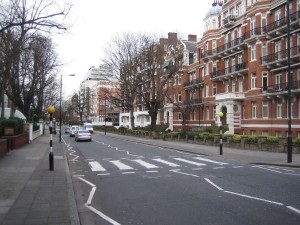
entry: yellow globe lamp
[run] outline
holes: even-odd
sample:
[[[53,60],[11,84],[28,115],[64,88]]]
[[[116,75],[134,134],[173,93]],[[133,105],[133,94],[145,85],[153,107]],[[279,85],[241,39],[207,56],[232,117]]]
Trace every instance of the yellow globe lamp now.
[[[56,111],[55,110],[54,106],[50,106],[47,108],[47,112],[50,114],[52,114]]]
[[[219,112],[219,114],[218,114],[221,119],[224,115],[223,112]]]

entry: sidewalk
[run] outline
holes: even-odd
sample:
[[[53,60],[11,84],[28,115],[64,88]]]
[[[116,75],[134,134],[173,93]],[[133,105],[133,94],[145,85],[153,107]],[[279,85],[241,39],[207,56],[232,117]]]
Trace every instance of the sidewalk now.
[[[58,135],[53,135],[54,171],[49,171],[50,134],[46,134],[36,139],[32,142],[18,149],[12,151],[0,158],[0,224],[7,225],[71,225],[80,225],[74,196],[73,188],[68,165],[64,150],[64,143],[58,143]]]

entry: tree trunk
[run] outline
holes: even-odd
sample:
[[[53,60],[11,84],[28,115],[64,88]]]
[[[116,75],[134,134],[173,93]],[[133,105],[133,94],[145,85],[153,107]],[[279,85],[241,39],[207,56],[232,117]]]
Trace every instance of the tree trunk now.
[[[131,129],[134,129],[135,127],[134,120],[135,122],[134,114],[133,110],[130,110],[130,117]]]

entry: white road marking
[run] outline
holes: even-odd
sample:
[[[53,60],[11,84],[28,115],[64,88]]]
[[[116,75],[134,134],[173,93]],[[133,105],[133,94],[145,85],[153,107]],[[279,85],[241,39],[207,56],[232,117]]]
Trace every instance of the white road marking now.
[[[134,174],[136,172],[122,172],[122,174]]]
[[[180,167],[180,165],[167,161],[159,158],[155,158],[157,159],[151,159],[153,160],[161,163],[166,164],[169,166],[174,167]]]
[[[194,165],[199,166],[205,166],[206,164],[196,162],[184,159],[180,158],[174,158],[175,160],[183,162]]]
[[[121,170],[133,170],[133,168],[121,162],[119,161],[121,160],[116,160],[112,161],[109,161],[112,163],[116,166]]]
[[[285,204],[277,202],[264,199],[251,196],[238,193],[234,192],[226,191],[223,192],[227,193],[243,197],[252,199],[266,202],[282,206]]]
[[[214,167],[213,169],[217,170],[218,169],[224,169],[226,167]]]
[[[295,208],[291,206],[288,206],[286,207],[293,211],[299,214],[300,214],[300,210]]]
[[[221,162],[212,160],[205,158],[199,157],[195,157],[195,159],[203,161],[212,163],[220,165],[225,165],[229,163],[227,163]]]
[[[146,173],[158,173],[158,171],[146,171]]]
[[[101,166],[99,162],[95,161],[91,161],[93,162],[89,162],[89,164],[91,168],[92,171],[102,171],[103,172],[107,170]]]
[[[148,168],[146,169],[151,169],[158,168],[158,166],[148,163],[140,159],[136,159],[138,160],[131,160],[135,162],[136,162],[142,166]]]
[[[223,191],[223,189],[217,185],[213,183],[210,179],[206,178],[204,178],[206,181],[216,188],[221,191]]]
[[[103,173],[99,174],[96,175],[100,176],[107,176],[111,174],[109,173]]]
[[[281,174],[283,173],[281,172],[280,171],[267,168],[266,168],[262,166],[253,166],[253,167],[262,169],[270,171]]]
[[[80,177],[77,178],[79,179],[86,183],[92,187],[92,191],[91,189],[87,202],[86,201],[85,206],[98,215],[102,218],[104,219],[113,225],[121,225],[121,224],[109,217],[105,215],[105,214],[91,206],[91,203],[94,195],[97,188],[94,184]]]
[[[174,169],[169,171],[176,173],[190,176],[200,178],[200,176],[192,174],[184,173],[185,172],[180,172],[180,169]]]

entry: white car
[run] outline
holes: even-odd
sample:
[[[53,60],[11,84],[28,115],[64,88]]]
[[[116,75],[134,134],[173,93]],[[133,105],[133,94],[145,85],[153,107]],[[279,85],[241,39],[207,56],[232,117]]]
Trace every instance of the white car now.
[[[76,142],[81,141],[92,141],[92,134],[87,130],[78,130],[76,134],[75,135],[75,140]]]
[[[83,127],[83,129],[87,130],[91,133],[93,133],[93,125],[90,123],[85,123]]]
[[[79,129],[79,126],[74,125],[70,127],[70,134],[69,132],[70,137],[75,137],[75,135]]]

